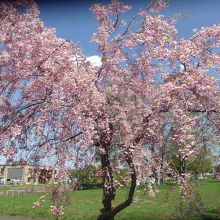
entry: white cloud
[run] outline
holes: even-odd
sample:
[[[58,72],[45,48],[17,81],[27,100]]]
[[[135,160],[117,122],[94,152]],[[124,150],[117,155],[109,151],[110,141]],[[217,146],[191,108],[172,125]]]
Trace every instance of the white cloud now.
[[[92,56],[90,56],[85,59],[88,61],[93,65],[99,67],[102,65],[101,59],[102,58],[96,55]]]
[[[72,62],[73,61],[74,64],[77,64],[77,62],[80,62],[80,56],[76,56],[78,55],[74,56],[73,56],[69,58]]]
[[[179,64],[179,69],[181,73],[185,71],[185,68],[183,64]]]
[[[102,65],[101,58],[100,56],[94,55],[92,56],[86,57],[86,61],[90,62],[91,64],[92,65],[98,67],[100,67]],[[82,58],[81,57],[73,56],[74,57],[70,57],[70,60],[75,64],[77,64],[77,62],[79,63],[83,60],[81,60]]]

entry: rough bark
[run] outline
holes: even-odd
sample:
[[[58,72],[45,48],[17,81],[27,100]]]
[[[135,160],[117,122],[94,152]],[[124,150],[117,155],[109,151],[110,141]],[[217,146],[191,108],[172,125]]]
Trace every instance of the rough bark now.
[[[103,200],[102,198],[103,209],[99,210],[101,211],[100,217],[99,215],[98,220],[113,220],[114,218],[115,217],[111,214],[112,210],[112,203],[115,197],[116,191],[115,187],[114,186],[114,180],[113,171],[111,167],[108,147],[104,147],[105,153],[100,155],[101,159],[102,169],[102,176],[103,194]]]
[[[97,220],[114,220],[114,217],[121,211],[127,207],[133,202],[133,198],[136,187],[136,180],[137,178],[134,164],[131,156],[127,156],[126,159],[126,161],[130,169],[131,173],[131,184],[129,190],[128,198],[123,202],[114,208],[112,207],[112,203],[115,197],[116,191],[116,189],[111,188],[111,184],[114,179],[113,180],[113,175],[109,179],[107,174],[104,178],[105,182],[103,183],[110,183],[110,187],[108,190],[103,184],[103,200],[102,202],[104,207],[101,211],[101,213]],[[106,165],[109,161],[106,156],[107,155],[101,157],[102,166]],[[111,172],[108,174],[112,174],[112,170],[110,169]],[[106,182],[106,180],[109,181],[111,182]]]

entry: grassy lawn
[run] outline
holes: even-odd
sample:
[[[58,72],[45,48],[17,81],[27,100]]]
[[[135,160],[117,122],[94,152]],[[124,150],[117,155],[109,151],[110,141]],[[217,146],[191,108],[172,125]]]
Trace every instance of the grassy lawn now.
[[[160,186],[160,191],[152,198],[143,194],[143,189],[141,189],[135,195],[139,194],[139,199],[134,201],[132,205],[117,215],[116,220],[161,220],[172,219],[175,214],[176,206],[178,203],[178,199],[177,192],[168,191],[170,186]],[[73,192],[71,193],[72,199],[72,205],[65,208],[65,215],[61,218],[64,220],[95,220],[101,207],[101,199],[102,189],[94,189],[92,190],[84,190]],[[48,200],[43,207],[33,209],[32,206],[33,202],[37,201],[39,197],[39,194],[29,194],[25,195],[8,197],[0,197],[0,215],[9,215],[26,216],[49,219],[53,219],[50,214],[50,204]],[[203,220],[220,219],[220,181],[210,180],[205,180],[200,187],[200,191],[205,207],[203,211]],[[128,189],[121,189],[117,191],[117,196],[115,202],[116,205],[121,201],[123,201],[127,194]],[[200,219],[198,218],[186,217],[188,219]]]

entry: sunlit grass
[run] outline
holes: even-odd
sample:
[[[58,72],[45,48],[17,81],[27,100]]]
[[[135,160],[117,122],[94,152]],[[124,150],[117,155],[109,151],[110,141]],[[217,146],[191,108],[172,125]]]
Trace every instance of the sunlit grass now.
[[[161,220],[172,219],[175,215],[176,207],[178,203],[178,194],[169,190],[170,185],[166,185],[159,188],[160,191],[153,198],[143,194],[143,188],[137,191],[136,196],[139,199],[135,199],[133,204],[129,207],[117,215],[115,219],[118,220]],[[64,220],[92,220],[97,218],[99,211],[102,207],[101,205],[102,189],[94,189],[92,190],[86,190],[76,191],[71,193],[72,203],[71,205],[65,208],[65,215],[61,218]],[[52,219],[50,212],[50,204],[48,199],[43,207],[33,209],[32,206],[33,202],[37,201],[39,197],[39,194],[29,194],[10,197],[0,197],[0,215],[10,215],[27,216],[39,218]],[[203,184],[200,187],[201,196],[205,206],[203,213],[203,219],[220,219],[220,214],[219,210],[220,206],[220,181],[210,180],[205,180]],[[129,189],[118,189],[115,204],[119,203],[125,199]],[[200,219],[198,218],[188,217],[187,219]]]

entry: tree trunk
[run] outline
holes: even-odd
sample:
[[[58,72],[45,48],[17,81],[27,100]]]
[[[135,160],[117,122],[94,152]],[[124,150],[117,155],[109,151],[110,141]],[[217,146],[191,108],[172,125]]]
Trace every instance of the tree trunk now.
[[[164,185],[164,163],[163,158],[161,164],[160,177],[160,185]]]
[[[161,154],[161,158],[160,171],[160,184],[164,185],[164,171],[165,173],[164,168],[164,162],[165,160],[166,148],[164,144],[162,150]]]
[[[132,158],[130,155],[126,156],[126,161],[131,171],[131,184],[128,197],[125,201],[114,208],[112,207],[112,203],[114,199],[116,194],[116,190],[114,187],[114,180],[112,168],[110,167],[109,153],[105,148],[105,154],[101,154],[101,161],[103,173],[102,179],[103,179],[102,185],[103,183],[103,197],[102,201],[103,205],[103,209],[100,209],[101,213],[97,219],[98,220],[114,220],[115,215],[127,207],[133,202],[133,198],[136,187],[136,180],[137,178],[135,169]]]
[[[99,220],[114,220],[114,216],[111,215],[111,212],[105,212],[107,213],[100,214],[98,218],[96,219]]]
[[[131,171],[131,183],[129,191],[128,198],[123,202],[117,206],[112,210],[112,212],[114,216],[121,211],[127,207],[133,202],[133,198],[136,187],[137,176],[136,173],[135,167],[133,163],[132,156],[128,154],[127,156],[126,154],[126,161]]]
[[[98,220],[113,220],[114,218],[111,211],[112,211],[112,203],[115,197],[116,191],[115,187],[114,186],[114,180],[113,171],[111,167],[109,155],[109,150],[107,146],[106,145],[103,149],[105,153],[106,154],[100,154],[101,159],[102,171],[102,178],[103,196],[102,202],[103,206],[103,209],[99,210],[101,211],[100,217],[99,215]]]
[[[187,163],[186,159],[181,158],[180,161],[180,174],[186,173],[187,171]]]

